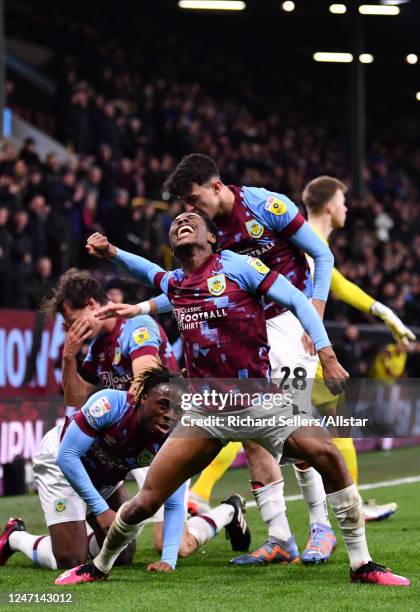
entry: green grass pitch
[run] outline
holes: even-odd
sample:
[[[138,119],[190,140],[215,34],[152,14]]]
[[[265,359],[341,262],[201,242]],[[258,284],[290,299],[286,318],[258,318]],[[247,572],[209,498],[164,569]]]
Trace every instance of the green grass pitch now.
[[[398,573],[408,576],[413,581],[410,588],[383,588],[367,585],[354,585],[349,582],[348,565],[343,543],[339,534],[337,551],[326,565],[312,568],[301,565],[245,568],[229,566],[228,562],[233,555],[223,533],[190,558],[179,561],[177,572],[170,574],[150,574],[145,571],[146,564],[158,558],[151,545],[151,530],[148,525],[138,541],[135,563],[131,568],[116,568],[107,581],[67,588],[75,594],[75,603],[66,608],[87,612],[99,610],[114,611],[137,610],[149,612],[184,611],[188,612],[249,610],[253,611],[290,610],[294,612],[318,610],[420,611],[420,482],[363,491],[364,498],[375,497],[378,502],[396,501],[400,506],[395,516],[384,522],[368,524],[367,531],[371,554],[377,562],[391,567]],[[420,447],[384,452],[360,455],[361,484],[420,475]],[[0,595],[9,592],[63,592],[67,591],[52,584],[58,573],[34,568],[29,560],[17,552],[0,571]],[[30,532],[39,534],[46,533],[37,497],[29,495],[21,497],[0,498],[0,524],[4,525],[11,514],[23,516]],[[236,490],[250,499],[247,470],[235,470],[227,473],[215,490],[213,498],[215,503]],[[305,544],[307,532],[307,517],[303,501],[288,502],[288,516],[301,551]],[[248,514],[254,546],[265,540],[265,529],[255,508],[250,508]],[[286,482],[286,495],[294,495],[298,490],[291,467],[286,467],[284,471]],[[8,606],[0,609],[42,609],[44,605]],[[64,604],[58,606],[49,604],[47,610],[63,609]]]

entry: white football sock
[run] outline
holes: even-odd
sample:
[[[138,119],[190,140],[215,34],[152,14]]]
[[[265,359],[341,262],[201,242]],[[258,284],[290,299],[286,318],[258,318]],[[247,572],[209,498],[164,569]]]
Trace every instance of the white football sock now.
[[[24,531],[15,531],[10,534],[9,539],[9,544],[12,551],[18,551],[24,554],[36,564],[42,568],[47,569],[57,569],[57,563],[52,551],[51,540],[50,536],[44,536],[32,535]]]
[[[284,497],[284,479],[279,480],[262,487],[252,490],[254,496],[262,518],[268,528],[268,534],[283,541],[287,541],[292,536],[286,514],[286,509]]]
[[[365,533],[365,525],[362,500],[358,491],[356,485],[352,484],[344,489],[327,495],[328,500],[335,514],[342,532],[345,545],[349,556],[351,568],[354,570],[367,563],[371,560],[367,544]]]
[[[119,555],[131,541],[137,538],[144,526],[144,522],[133,525],[126,524],[121,518],[121,513],[127,502],[119,508],[119,509],[99,553],[94,560],[94,564],[102,573],[107,574],[110,572],[115,562]]]
[[[293,465],[295,473],[303,497],[308,506],[310,523],[319,523],[323,525],[331,527],[328,516],[328,512],[326,500],[326,495],[321,475],[313,467],[303,470],[299,469],[296,465]]]
[[[235,511],[233,506],[230,504],[221,504],[203,515],[197,516],[192,518],[187,521],[187,528],[189,533],[196,539],[199,546],[201,546],[214,537],[220,530],[231,522]]]

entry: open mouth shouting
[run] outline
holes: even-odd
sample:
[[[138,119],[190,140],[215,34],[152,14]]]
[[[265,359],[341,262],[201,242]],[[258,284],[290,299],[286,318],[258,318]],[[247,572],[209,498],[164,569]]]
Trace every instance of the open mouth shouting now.
[[[195,230],[194,229],[191,225],[182,225],[178,230],[176,234],[178,239],[184,238],[186,236],[193,234]]]

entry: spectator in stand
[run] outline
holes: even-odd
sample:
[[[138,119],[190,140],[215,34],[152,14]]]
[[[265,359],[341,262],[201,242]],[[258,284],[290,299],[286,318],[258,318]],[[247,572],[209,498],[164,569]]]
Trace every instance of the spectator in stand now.
[[[29,137],[24,140],[23,146],[19,154],[19,158],[25,162],[28,167],[38,167],[41,165],[40,160],[38,154],[35,149],[36,145],[35,140]]]
[[[20,309],[29,307],[29,303],[27,285],[30,274],[32,261],[33,243],[28,226],[29,222],[29,216],[27,210],[16,210],[13,216],[12,227],[12,248],[11,252],[12,274],[13,282],[11,288],[11,306]]]
[[[9,211],[6,205],[0,203],[0,308],[6,308],[10,307],[11,303],[10,297],[12,277],[11,270],[11,259],[13,238],[8,229],[7,224],[9,216]]]
[[[44,196],[36,194],[28,204],[29,218],[28,227],[32,243],[32,260],[34,261],[47,254],[48,247],[47,224],[50,210],[46,203]]]
[[[123,283],[117,279],[112,279],[114,280],[108,282],[105,286],[105,290],[107,298],[111,301],[115,303],[125,303],[125,295]]]
[[[29,300],[29,307],[37,311],[40,307],[43,299],[51,295],[54,288],[54,281],[52,273],[52,263],[50,258],[46,257],[41,257],[36,263],[35,271],[32,275],[28,286]]]
[[[344,368],[348,371],[351,378],[361,378],[366,377],[368,369],[368,363],[366,356],[367,347],[366,343],[360,341],[360,335],[358,327],[355,325],[348,325],[345,330],[344,336],[337,341],[334,346],[337,357]]]
[[[108,236],[117,244],[124,250],[129,250],[128,234],[130,233],[132,224],[130,201],[129,193],[124,189],[117,189],[115,193],[114,206],[107,212],[105,228]]]

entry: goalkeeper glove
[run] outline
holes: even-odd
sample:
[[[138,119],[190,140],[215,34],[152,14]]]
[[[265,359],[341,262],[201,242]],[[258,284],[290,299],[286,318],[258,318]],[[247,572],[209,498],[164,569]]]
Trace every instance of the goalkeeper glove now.
[[[372,306],[370,312],[375,316],[379,317],[383,321],[390,331],[396,341],[401,342],[404,346],[408,346],[410,342],[414,341],[416,338],[414,334],[401,320],[391,309],[380,302],[376,301]]]

